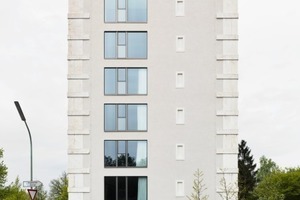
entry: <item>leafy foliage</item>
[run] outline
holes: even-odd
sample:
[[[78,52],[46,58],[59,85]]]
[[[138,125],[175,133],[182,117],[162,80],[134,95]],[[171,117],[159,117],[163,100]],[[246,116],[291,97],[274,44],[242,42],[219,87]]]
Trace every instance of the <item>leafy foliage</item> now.
[[[46,200],[47,198],[47,192],[44,188],[43,185],[41,185],[36,188],[37,190],[37,194],[35,198],[35,200]]]
[[[65,172],[57,179],[53,179],[50,183],[50,188],[49,199],[47,200],[68,200],[68,183],[67,174]]]
[[[4,198],[6,195],[8,191],[7,190],[4,186],[5,186],[6,179],[7,175],[7,168],[2,159],[3,157],[3,149],[0,149],[0,199],[4,199]]]
[[[267,176],[259,183],[254,192],[255,196],[260,200],[299,200],[300,198],[300,168],[293,168],[289,169],[272,172],[271,174]]]
[[[119,167],[120,166],[126,166],[127,163],[127,166],[137,166],[137,164],[140,166],[145,166],[148,160],[142,159],[138,162],[140,163],[136,163],[136,159],[128,154],[127,153],[127,157],[125,154],[120,154],[117,159],[114,159],[110,156],[104,156],[105,167],[106,166],[116,166],[117,163]]]
[[[9,186],[5,186],[6,182],[7,172],[8,174],[7,168],[4,163],[2,159],[3,157],[3,149],[0,149],[0,200],[30,200],[30,198],[26,190],[22,189],[22,187],[19,178],[17,177],[15,181],[10,184]],[[38,192],[36,198],[35,196],[35,200],[68,200],[68,192],[67,190],[68,186],[68,182],[66,173],[63,173],[62,176],[57,179],[52,180],[50,184],[50,194],[48,198],[47,193],[48,192],[44,190],[43,185],[37,187]]]
[[[263,155],[260,159],[260,168],[258,170],[257,174],[257,178],[258,182],[262,181],[265,177],[269,175],[273,172],[279,171],[280,170],[278,165],[273,161],[272,160],[267,158],[264,156]]]
[[[4,196],[3,200],[30,200],[29,196],[27,192],[21,188],[21,184],[18,177],[17,177],[15,181],[16,182],[11,183],[8,187],[5,188],[6,192],[5,197]]]
[[[2,161],[3,155],[3,149],[0,149],[0,162],[1,160],[0,165],[0,190],[4,188],[4,185],[6,181],[7,173],[7,169],[6,164],[5,166],[3,159]]]
[[[208,199],[208,195],[205,195],[203,194],[206,189],[205,184],[203,182],[203,172],[198,169],[197,170],[194,174],[195,180],[194,178],[193,185],[193,192],[190,197],[188,196],[186,197],[190,200],[206,200]]]
[[[238,165],[239,170],[238,179],[238,185],[239,191],[238,196],[240,200],[247,200],[252,199],[252,192],[256,186],[257,180],[256,178],[257,170],[255,170],[256,166],[256,164],[254,164],[253,156],[251,155],[251,151],[247,145],[246,146],[246,141],[242,140],[240,144],[239,144]]]

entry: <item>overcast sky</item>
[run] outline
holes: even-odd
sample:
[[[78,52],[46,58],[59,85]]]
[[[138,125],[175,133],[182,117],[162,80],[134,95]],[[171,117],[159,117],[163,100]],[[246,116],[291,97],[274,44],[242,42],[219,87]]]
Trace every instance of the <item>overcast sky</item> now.
[[[0,7],[0,90],[1,94],[0,103],[0,148],[4,149],[4,160],[9,170],[9,182],[11,182],[19,175],[21,181],[30,180],[29,140],[26,128],[19,116],[13,102],[16,100],[20,102],[32,134],[34,147],[34,178],[42,181],[47,188],[50,180],[58,177],[67,167],[67,68],[67,0],[10,0],[2,3]],[[300,84],[299,76],[300,60],[300,0],[239,0],[239,55],[240,59],[239,66],[239,111],[240,115],[239,122],[240,134],[238,138],[246,140],[257,163],[260,156],[265,155],[273,160],[282,167],[294,167],[300,165],[299,157],[300,151],[300,114]]]
[[[0,148],[4,149],[4,160],[8,168],[9,176],[9,182],[11,182],[19,175],[21,181],[30,180],[30,154],[29,137],[24,122],[22,122],[14,105],[15,100],[19,101],[24,113],[31,131],[33,141],[34,179],[41,180],[47,188],[51,179],[58,178],[61,173],[66,170],[67,164],[67,78],[67,0],[9,0],[1,3],[0,10],[0,89],[1,93],[0,104]]]
[[[239,66],[239,91],[240,95],[239,104],[239,127],[240,133],[239,138],[246,140],[257,162],[260,156],[265,155],[273,160],[282,167],[300,166],[299,153],[300,155],[300,114],[300,81],[299,77],[300,71],[300,14],[299,10],[300,4],[300,0],[239,0],[239,35],[240,39],[239,44],[239,55],[240,59]]]

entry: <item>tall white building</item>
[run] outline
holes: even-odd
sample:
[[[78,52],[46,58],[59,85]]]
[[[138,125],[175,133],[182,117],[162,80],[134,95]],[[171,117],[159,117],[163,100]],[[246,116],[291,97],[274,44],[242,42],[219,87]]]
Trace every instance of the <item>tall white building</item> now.
[[[204,173],[203,182],[207,189],[204,193],[212,199],[218,200],[224,188],[219,184],[224,176],[227,184],[233,184],[237,182],[238,122],[238,71],[237,0],[69,0],[69,18],[68,89],[68,135],[69,139],[68,154],[69,200],[165,200],[184,199],[193,192],[194,172],[198,169]]]

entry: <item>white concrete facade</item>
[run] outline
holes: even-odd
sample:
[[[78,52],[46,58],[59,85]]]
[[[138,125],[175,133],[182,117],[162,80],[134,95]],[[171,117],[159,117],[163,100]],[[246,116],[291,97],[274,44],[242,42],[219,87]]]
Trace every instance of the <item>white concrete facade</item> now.
[[[68,71],[68,158],[69,200],[111,200],[104,197],[104,178],[108,176],[138,176],[147,177],[147,200],[182,200],[192,193],[193,174],[198,168],[204,173],[204,182],[207,188],[205,194],[209,195],[209,199],[219,200],[222,192],[221,180],[224,176],[229,184],[237,183],[238,125],[238,39],[237,27],[238,19],[237,0],[163,0],[159,1],[147,0],[147,23],[105,23],[104,16],[104,0],[69,0]],[[104,71],[105,67],[147,67],[147,95],[104,95]],[[147,168],[110,168],[104,167],[104,140],[147,140]],[[140,31],[147,32],[147,59],[104,59],[104,31]],[[147,131],[104,131],[104,104],[147,104]]]

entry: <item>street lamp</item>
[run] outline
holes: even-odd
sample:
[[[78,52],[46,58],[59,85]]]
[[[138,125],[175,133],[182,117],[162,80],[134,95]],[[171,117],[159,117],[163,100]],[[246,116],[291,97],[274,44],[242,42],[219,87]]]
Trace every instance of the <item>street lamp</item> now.
[[[31,160],[30,167],[30,171],[31,177],[30,175],[31,179],[30,180],[32,183],[33,179],[33,163],[32,148],[32,139],[30,131],[26,121],[26,119],[24,115],[20,105],[18,101],[14,101],[14,103],[17,109],[19,114],[22,121],[24,121],[29,134],[30,142],[30,153],[31,157],[30,162]]]

